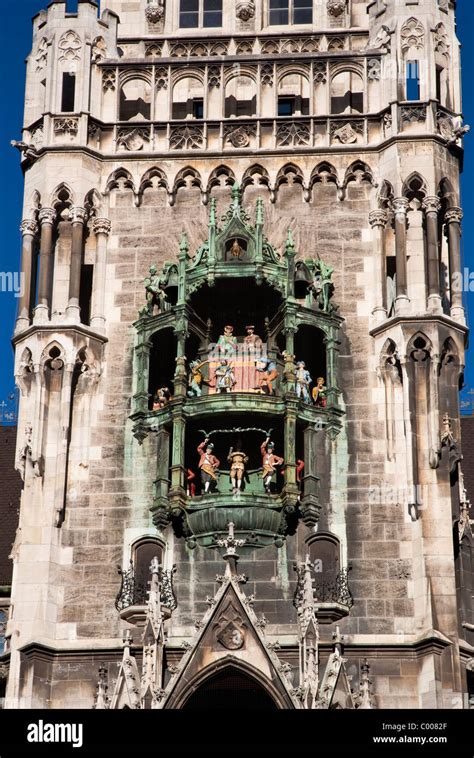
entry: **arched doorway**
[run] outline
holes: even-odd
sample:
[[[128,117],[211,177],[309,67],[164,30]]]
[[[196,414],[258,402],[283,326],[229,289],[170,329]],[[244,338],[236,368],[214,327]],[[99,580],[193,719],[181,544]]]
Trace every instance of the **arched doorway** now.
[[[257,680],[232,667],[227,668],[206,679],[190,696],[183,705],[183,710],[229,710],[233,709],[253,711],[257,710],[264,711],[276,710],[277,706],[273,699]]]

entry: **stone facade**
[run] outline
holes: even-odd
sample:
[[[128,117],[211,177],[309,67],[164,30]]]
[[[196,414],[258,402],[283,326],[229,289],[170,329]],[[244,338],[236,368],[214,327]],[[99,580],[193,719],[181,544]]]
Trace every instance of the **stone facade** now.
[[[92,708],[99,679],[97,707],[183,707],[187,688],[224,664],[206,636],[230,608],[248,632],[248,651],[227,651],[228,663],[254,678],[280,708],[337,707],[468,708],[467,666],[473,653],[471,525],[462,474],[458,391],[468,330],[455,276],[460,270],[459,178],[463,133],[454,3],[434,0],[317,2],[302,20],[290,0],[287,20],[275,14],[271,1],[224,2],[211,23],[205,1],[196,2],[197,14],[181,13],[179,1],[103,0],[100,19],[94,2],[80,0],[77,14],[66,13],[64,2],[53,2],[34,18],[33,47],[28,59],[24,129],[19,148],[25,173],[23,267],[27,283],[15,330],[16,379],[21,391],[16,459],[24,482],[20,517],[21,535],[14,554],[13,609],[7,627],[9,675],[6,707]],[[339,422],[318,432],[313,447],[305,446],[304,496],[317,478],[320,512],[315,522],[302,521],[273,545],[243,549],[238,566],[248,577],[244,595],[234,575],[216,584],[225,567],[218,549],[193,545],[170,519],[156,519],[156,500],[175,502],[160,471],[166,426],[158,410],[154,429],[134,437],[134,415],[150,369],[150,346],[137,339],[139,313],[145,304],[144,280],[152,265],[177,264],[183,231],[191,258],[209,237],[210,216],[226,212],[236,182],[243,209],[262,207],[264,235],[281,257],[292,236],[297,262],[322,260],[331,267],[339,329],[320,349],[334,356],[333,408]],[[316,665],[305,663],[302,684],[297,660],[305,638],[293,602],[297,561],[303,586],[306,554],[317,559],[322,543],[333,546],[339,567],[348,568],[352,601],[343,612],[314,596]],[[113,605],[120,586],[117,565],[126,569],[145,539],[154,540],[164,571],[173,569],[177,607],[155,624],[149,621],[161,601],[158,590],[136,615]],[[155,669],[151,700],[127,701],[121,684],[127,671],[136,671],[149,654],[142,624],[151,623]],[[353,696],[326,683],[341,666],[352,679]],[[311,665],[335,699],[311,699]],[[180,358],[189,358],[186,328],[173,321],[174,337],[183,345],[173,386],[179,385]],[[183,459],[174,474],[181,511],[187,511]],[[300,292],[296,273],[294,294],[286,292],[284,307],[305,308]],[[285,348],[304,349],[285,321]],[[300,508],[295,481],[285,472],[284,496],[292,491]],[[242,335],[246,323],[236,311],[228,317]],[[135,634],[135,644],[120,644],[124,627]],[[295,405],[298,430],[306,418],[302,403]],[[285,402],[297,403],[290,381]],[[264,636],[256,614],[266,616]],[[253,612],[244,598],[254,594]]]

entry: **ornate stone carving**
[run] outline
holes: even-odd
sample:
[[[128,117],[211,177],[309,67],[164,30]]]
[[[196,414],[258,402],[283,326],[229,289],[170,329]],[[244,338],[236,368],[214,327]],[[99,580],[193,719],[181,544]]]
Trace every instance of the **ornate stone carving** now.
[[[375,49],[381,49],[389,53],[391,46],[391,36],[389,26],[383,25],[380,29],[376,35],[371,47]]]
[[[11,146],[19,150],[23,157],[28,160],[32,162],[38,158],[37,149],[33,144],[29,144],[23,141],[11,140]]]
[[[375,210],[370,212],[369,217],[369,223],[372,229],[379,227],[385,227],[388,221],[388,215],[387,211],[381,210]]]
[[[461,224],[463,217],[463,212],[461,208],[457,207],[451,207],[446,211],[445,215],[445,219],[446,223],[456,223]]]
[[[216,639],[222,646],[228,650],[238,650],[244,648],[246,636],[247,627],[242,614],[232,601],[229,601],[221,613],[220,618],[215,628],[215,635]]]
[[[140,151],[149,142],[150,136],[148,129],[139,128],[119,130],[117,137],[117,149],[124,149],[130,151]]]
[[[153,24],[159,23],[162,19],[164,15],[165,10],[164,5],[164,0],[148,0],[148,4],[145,9],[145,16],[148,23]]]
[[[253,53],[254,41],[251,39],[244,39],[236,42],[236,55],[247,55]]]
[[[236,16],[242,21],[246,22],[253,18],[255,14],[255,4],[254,0],[237,0],[236,5]]]
[[[100,126],[97,122],[90,121],[88,125],[88,139],[94,141],[100,142],[102,134],[102,130]]]
[[[381,60],[376,58],[372,58],[368,60],[367,76],[369,80],[379,81],[381,77]]]
[[[208,87],[211,88],[215,87],[218,88],[221,86],[221,66],[209,66],[208,71]]]
[[[332,139],[344,144],[355,144],[358,140],[358,136],[363,134],[363,122],[349,122],[341,126],[339,122],[331,122],[331,131]]]
[[[53,224],[56,218],[56,210],[52,208],[42,208],[38,214],[38,219],[40,224]]]
[[[409,124],[425,122],[426,118],[426,106],[412,107],[414,106],[406,106],[401,108],[401,122]]]
[[[332,52],[335,51],[341,51],[345,49],[345,37],[328,37],[328,51]]]
[[[110,90],[115,92],[116,86],[116,69],[104,69],[102,76],[102,86],[104,91]]]
[[[92,45],[92,62],[96,63],[100,62],[107,57],[107,46],[105,40],[102,36],[97,36]]]
[[[38,230],[38,224],[32,219],[26,219],[21,222],[20,226],[20,230],[22,235],[35,235]]]
[[[277,125],[276,136],[276,143],[278,147],[305,145],[310,145],[310,128],[309,123],[303,122],[292,122],[290,123],[282,123]]]
[[[30,131],[30,144],[37,150],[41,149],[44,144],[44,133],[42,124]]]
[[[47,64],[49,43],[45,37],[40,40],[35,58],[36,64],[36,72],[39,72],[46,68]]]
[[[69,211],[69,218],[68,220],[72,223],[81,223],[83,224],[86,220],[88,215],[86,209],[82,207],[72,207]]]
[[[229,125],[225,126],[224,137],[225,135],[225,141],[231,143],[234,148],[242,148],[250,146],[250,138],[256,136],[256,124],[243,124],[236,127]]]
[[[442,137],[447,140],[448,144],[454,144],[470,131],[470,125],[463,126],[462,121],[460,117],[453,118],[443,111],[439,111],[437,114],[437,122],[438,130]]]
[[[261,85],[267,85],[272,86],[274,78],[274,70],[272,64],[265,64],[261,67],[260,74]]]
[[[293,38],[288,38],[261,40],[261,53],[264,54],[274,55],[280,53],[305,53],[319,52],[321,41],[320,37],[295,37]]]
[[[327,0],[327,11],[328,15],[333,16],[331,17],[337,18],[344,14],[346,9],[346,0]]]
[[[325,84],[327,81],[327,67],[326,63],[314,63],[314,84]]]
[[[162,51],[163,47],[162,43],[157,42],[153,42],[145,45],[145,57],[159,57],[162,55]]]
[[[155,75],[156,89],[158,90],[167,89],[168,85],[168,69],[164,67],[156,68]]]
[[[171,57],[191,57],[224,56],[228,54],[228,40],[219,40],[212,42],[198,41],[200,42],[192,41],[187,42],[181,41],[170,44],[170,53]]]
[[[186,126],[173,127],[170,136],[170,148],[179,150],[202,149],[204,145],[204,137],[202,127],[196,126]]]
[[[450,45],[448,40],[448,36],[444,24],[440,22],[437,26],[434,32],[434,48],[435,52],[447,58],[449,58]]]
[[[438,214],[441,207],[441,203],[438,197],[432,196],[428,196],[430,197],[425,197],[422,204],[422,208],[427,214],[431,213]]]
[[[79,126],[79,119],[71,117],[65,117],[61,118],[54,118],[54,131],[55,135],[68,134],[71,136],[76,136],[78,132]]]
[[[93,221],[93,230],[95,234],[103,234],[107,236],[110,234],[111,228],[111,223],[109,219],[105,218],[95,218]]]
[[[75,61],[80,59],[80,53],[82,46],[79,36],[74,31],[70,30],[63,34],[59,42],[59,61]]]
[[[422,49],[424,45],[424,33],[425,35],[423,24],[416,18],[413,17],[408,19],[402,27],[400,34],[402,51],[407,51],[411,48]]]

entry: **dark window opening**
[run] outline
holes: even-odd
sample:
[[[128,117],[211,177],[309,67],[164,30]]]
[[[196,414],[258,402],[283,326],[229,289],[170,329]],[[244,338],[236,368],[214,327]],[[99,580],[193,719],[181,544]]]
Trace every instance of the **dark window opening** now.
[[[163,549],[159,542],[151,540],[144,540],[135,546],[133,561],[135,572],[135,577],[136,587],[143,588],[143,599],[146,600],[146,593],[149,589],[150,575],[150,568],[153,558],[157,557],[161,566],[163,554]]]
[[[331,97],[331,114],[351,113],[356,112],[363,113],[363,93],[348,91],[342,96],[335,96]]]
[[[61,112],[74,112],[75,108],[75,99],[76,77],[75,73],[65,72],[67,73],[63,73],[62,91]]]
[[[270,4],[269,25],[287,25],[289,22],[289,0],[270,0]]]
[[[181,0],[180,7],[180,28],[195,28],[199,27],[199,0]]]
[[[151,107],[150,102],[147,102],[145,98],[148,98],[148,88],[145,82],[140,81],[136,82],[131,81],[127,83],[121,91],[120,96],[120,120],[125,121],[141,117],[146,120],[149,120],[151,115]],[[127,96],[125,89],[127,89],[130,96]]]
[[[436,98],[441,104],[441,97],[442,99],[441,90],[441,86],[442,68],[438,67],[436,67]]]
[[[256,96],[249,100],[238,100],[235,96],[231,95],[225,98],[225,117],[227,118],[232,116],[241,117],[245,117],[254,116],[256,113]]]
[[[204,0],[203,17],[203,25],[205,28],[218,27],[222,27],[222,0]]]
[[[238,709],[255,713],[257,711],[272,711],[277,710],[277,706],[270,696],[256,680],[234,668],[229,667],[203,682],[197,689],[193,689],[192,693],[184,705],[182,709],[200,711],[208,713],[217,710],[226,711]]]
[[[420,88],[419,65],[419,61],[407,61],[406,66],[406,101],[416,101],[420,99]]]
[[[293,15],[293,24],[311,24],[313,20],[313,15],[312,10],[313,0],[294,0]]]
[[[81,323],[87,325],[90,323],[93,276],[93,265],[83,264],[81,268],[80,295],[79,302],[81,317]]]
[[[279,97],[278,100],[278,116],[290,116],[294,114],[295,110],[295,98]]]
[[[193,117],[197,119],[203,119],[204,117],[204,103],[202,99],[195,99],[194,98],[192,107]]]

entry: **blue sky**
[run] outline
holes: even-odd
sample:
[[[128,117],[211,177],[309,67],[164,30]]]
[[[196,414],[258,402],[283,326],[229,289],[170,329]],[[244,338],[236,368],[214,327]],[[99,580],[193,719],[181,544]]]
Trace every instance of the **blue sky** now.
[[[0,38],[2,54],[0,64],[3,110],[0,122],[0,210],[2,217],[2,236],[0,248],[0,272],[18,271],[19,266],[21,239],[19,231],[22,205],[22,177],[18,152],[10,147],[10,139],[20,139],[23,114],[25,68],[24,60],[31,48],[31,17],[47,5],[48,0],[1,0],[1,13]],[[458,34],[462,44],[464,114],[466,123],[473,125],[472,133],[465,140],[466,151],[463,178],[463,206],[464,210],[463,237],[464,265],[474,272],[474,162],[474,50],[471,24],[474,20],[474,0],[458,0]],[[0,424],[2,417],[2,401],[7,402],[14,389],[13,371],[13,353],[10,341],[13,330],[17,301],[12,294],[0,292]],[[469,396],[469,390],[474,390],[474,350],[468,352],[465,380],[466,387],[462,394],[464,399],[471,398],[474,404],[474,394]],[[468,314],[474,314],[474,291],[467,295]],[[76,8],[77,0],[69,0],[68,9],[72,11]]]

